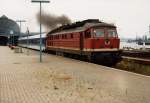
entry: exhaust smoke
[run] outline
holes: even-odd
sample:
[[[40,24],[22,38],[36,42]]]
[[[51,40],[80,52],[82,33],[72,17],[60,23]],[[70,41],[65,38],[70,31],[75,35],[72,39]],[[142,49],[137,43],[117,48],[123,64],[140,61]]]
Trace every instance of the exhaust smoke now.
[[[71,19],[69,18],[65,15],[57,16],[53,14],[49,14],[45,13],[42,11],[41,17],[41,21],[42,25],[43,25],[49,30],[51,30],[58,27],[62,25],[69,24],[71,23]],[[40,11],[37,15],[38,22],[40,23]]]

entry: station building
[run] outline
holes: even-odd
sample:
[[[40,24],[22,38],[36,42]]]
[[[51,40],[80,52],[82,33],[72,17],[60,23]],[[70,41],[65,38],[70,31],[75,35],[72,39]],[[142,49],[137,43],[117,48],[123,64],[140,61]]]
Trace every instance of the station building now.
[[[0,17],[0,45],[2,46],[3,45],[4,46],[10,44],[16,45],[17,44],[17,40],[19,36],[20,32],[20,29],[18,24],[14,21],[10,19],[4,15]]]

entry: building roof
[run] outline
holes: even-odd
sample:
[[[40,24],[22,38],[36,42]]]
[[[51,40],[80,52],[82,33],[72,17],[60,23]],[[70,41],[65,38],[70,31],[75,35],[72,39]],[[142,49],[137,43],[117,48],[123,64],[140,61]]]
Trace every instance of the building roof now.
[[[14,21],[8,18],[8,17],[4,15],[0,17],[0,35],[7,36],[14,34],[15,35],[19,35],[20,31],[18,24]]]

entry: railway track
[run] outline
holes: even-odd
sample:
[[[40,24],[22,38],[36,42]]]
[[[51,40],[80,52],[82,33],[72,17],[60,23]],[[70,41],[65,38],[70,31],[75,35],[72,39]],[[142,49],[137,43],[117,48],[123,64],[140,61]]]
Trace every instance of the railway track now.
[[[122,53],[123,56],[130,57],[139,58],[146,59],[150,59],[150,51],[148,50],[124,50]]]

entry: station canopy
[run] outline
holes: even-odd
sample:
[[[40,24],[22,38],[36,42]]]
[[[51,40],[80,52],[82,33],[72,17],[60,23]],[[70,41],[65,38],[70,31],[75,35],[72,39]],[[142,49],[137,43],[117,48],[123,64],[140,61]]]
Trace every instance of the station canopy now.
[[[0,36],[9,36],[13,34],[14,35],[19,35],[20,33],[19,25],[14,21],[10,19],[4,15],[0,17]]]

